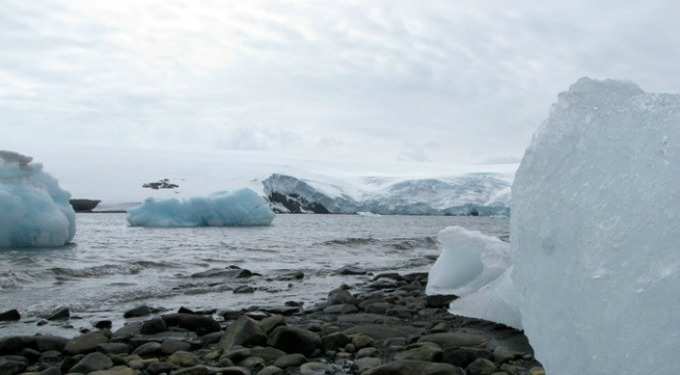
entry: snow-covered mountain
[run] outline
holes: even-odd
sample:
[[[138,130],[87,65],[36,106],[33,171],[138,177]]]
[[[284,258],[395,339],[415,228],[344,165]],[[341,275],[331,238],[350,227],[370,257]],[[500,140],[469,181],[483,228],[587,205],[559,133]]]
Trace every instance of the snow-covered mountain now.
[[[459,176],[436,178],[402,179],[391,177],[362,177],[339,181],[335,179],[302,178],[283,174],[273,174],[262,181],[264,193],[270,201],[275,211],[285,213],[340,213],[351,214],[359,212],[369,212],[388,215],[398,214],[447,215],[509,215],[511,180],[506,175],[493,173],[470,173]]]

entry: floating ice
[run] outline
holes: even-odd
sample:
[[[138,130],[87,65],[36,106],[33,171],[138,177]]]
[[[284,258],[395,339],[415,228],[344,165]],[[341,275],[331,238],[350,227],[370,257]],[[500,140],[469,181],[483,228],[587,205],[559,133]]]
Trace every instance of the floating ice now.
[[[513,280],[521,297],[519,303],[524,328],[536,353],[549,374],[629,375],[650,373],[662,375],[680,374],[680,361],[677,356],[680,346],[680,215],[680,95],[646,94],[632,83],[581,79],[566,92],[561,94],[548,119],[535,136],[516,175],[513,190],[511,229],[514,260]]]
[[[519,313],[514,305],[515,296],[509,274],[511,266],[510,245],[494,237],[488,236],[476,231],[471,231],[458,226],[447,228],[440,232],[438,238],[442,252],[430,271],[427,289],[427,294],[451,294],[461,297],[451,303],[450,310],[454,314],[498,322],[517,328],[522,327]]]
[[[207,197],[196,197],[183,200],[175,199],[158,200],[151,198],[145,200],[141,206],[128,210],[127,219],[131,226],[158,227],[189,227],[212,226],[263,226],[270,225],[274,218],[274,214],[266,201],[251,189],[241,189],[231,192],[223,192],[215,193]]]
[[[75,234],[75,214],[69,202],[70,194],[60,188],[57,180],[43,171],[42,163],[31,163],[33,158],[9,151],[0,151],[0,248],[49,247],[63,246],[72,240]]]

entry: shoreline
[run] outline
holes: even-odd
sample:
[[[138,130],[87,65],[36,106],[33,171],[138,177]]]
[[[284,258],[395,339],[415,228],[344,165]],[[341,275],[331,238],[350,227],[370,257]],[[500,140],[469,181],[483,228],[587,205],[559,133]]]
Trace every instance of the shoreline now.
[[[356,374],[379,375],[400,374],[537,375],[544,373],[536,360],[525,336],[517,330],[490,322],[448,314],[447,307],[453,296],[425,296],[424,289],[427,282],[427,273],[395,273],[380,273],[368,281],[355,285],[351,289],[344,285],[330,291],[327,299],[307,308],[292,300],[281,306],[254,306],[247,309],[227,311],[193,311],[183,307],[176,313],[155,314],[148,308],[134,309],[126,313],[127,325],[112,332],[110,322],[98,322],[90,331],[71,339],[47,335],[0,337],[0,373],[12,375],[26,373],[46,375],[77,373],[102,375],[167,374],[176,375],[231,374],[271,375],[278,374]]]

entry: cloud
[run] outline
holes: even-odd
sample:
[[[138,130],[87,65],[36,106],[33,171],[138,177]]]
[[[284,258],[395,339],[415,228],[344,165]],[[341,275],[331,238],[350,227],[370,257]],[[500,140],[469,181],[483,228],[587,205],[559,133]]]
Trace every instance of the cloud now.
[[[632,79],[651,91],[677,91],[680,33],[675,19],[680,7],[675,1],[653,0],[638,4],[607,1],[536,2],[460,1],[285,2],[259,0],[244,2],[159,0],[102,2],[54,0],[40,2],[4,1],[0,21],[0,111],[4,114],[0,129],[17,149],[38,145],[95,145],[194,150],[273,150],[282,154],[309,158],[395,161],[401,159],[437,162],[477,162],[502,155],[521,156],[533,130],[541,123],[558,92],[583,75]],[[429,147],[434,140],[441,147]]]

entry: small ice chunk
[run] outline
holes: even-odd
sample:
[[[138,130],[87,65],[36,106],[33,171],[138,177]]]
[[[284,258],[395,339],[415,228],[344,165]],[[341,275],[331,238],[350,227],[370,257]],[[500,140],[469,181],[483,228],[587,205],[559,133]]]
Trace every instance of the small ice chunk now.
[[[192,227],[215,226],[263,226],[270,225],[274,218],[274,214],[266,200],[250,189],[242,189],[231,192],[218,192],[206,197],[197,197],[185,199],[171,199],[157,200],[149,197],[142,205],[128,210],[127,219],[130,226],[155,227]]]
[[[511,268],[510,245],[497,238],[489,236],[477,231],[472,231],[459,226],[454,226],[442,230],[438,237],[442,252],[430,271],[426,290],[428,294],[452,294],[461,297],[451,303],[450,310],[454,314],[498,322],[517,328],[521,328],[521,320],[517,309],[514,304],[516,298],[510,277]]]

